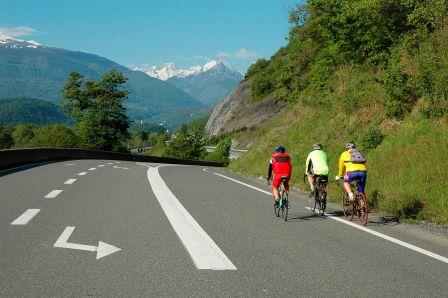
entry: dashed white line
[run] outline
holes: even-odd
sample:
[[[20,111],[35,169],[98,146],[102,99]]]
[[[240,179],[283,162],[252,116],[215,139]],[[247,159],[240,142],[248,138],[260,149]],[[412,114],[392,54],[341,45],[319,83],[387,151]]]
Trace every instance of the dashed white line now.
[[[61,192],[62,194],[62,190],[54,190],[52,191],[45,196],[45,198],[53,198],[57,197]]]
[[[106,165],[98,165],[98,167],[104,167]]]
[[[40,212],[40,209],[28,209],[21,215],[10,224],[13,225],[25,225],[36,215]]]
[[[147,173],[148,180],[155,195],[173,228],[189,253],[197,269],[220,270],[235,270],[237,269],[206,232],[200,226],[183,206],[169,189],[160,175],[157,168],[148,168]]]
[[[83,176],[87,174],[87,172],[82,172],[77,174],[80,176]]]
[[[68,163],[70,164],[65,164],[65,166],[72,166],[76,164],[73,163]]]
[[[341,218],[329,215],[324,215],[329,218],[345,224],[376,236],[394,243],[407,248],[425,255],[443,262],[448,263],[448,258],[445,257],[426,250],[405,242],[389,236],[370,229],[363,226],[358,225]],[[246,186],[264,193],[272,194],[266,191],[245,183],[239,181],[235,179],[216,173],[214,174],[230,180]],[[306,209],[310,210],[312,208],[306,207]]]
[[[68,180],[63,183],[66,184],[72,184],[76,181],[78,180],[76,179],[68,179]]]
[[[114,163],[111,162],[106,164],[111,165]]]
[[[97,169],[98,168],[92,167],[94,168],[90,168],[87,170],[92,171],[93,171]]]

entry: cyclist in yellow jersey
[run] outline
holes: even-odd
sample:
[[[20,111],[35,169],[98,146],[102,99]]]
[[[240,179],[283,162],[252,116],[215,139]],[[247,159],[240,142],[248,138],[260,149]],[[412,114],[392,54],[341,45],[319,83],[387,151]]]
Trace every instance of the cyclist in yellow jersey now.
[[[347,192],[349,196],[349,200],[353,200],[353,194],[350,182],[356,179],[360,180],[357,186],[359,192],[364,193],[365,189],[367,174],[366,176],[367,169],[365,164],[365,160],[360,163],[352,163],[351,153],[353,150],[357,150],[354,142],[350,142],[345,145],[345,151],[341,155],[339,159],[339,169],[338,176],[334,179],[338,180],[344,178],[344,187]],[[344,169],[345,171],[345,177],[344,174]]]

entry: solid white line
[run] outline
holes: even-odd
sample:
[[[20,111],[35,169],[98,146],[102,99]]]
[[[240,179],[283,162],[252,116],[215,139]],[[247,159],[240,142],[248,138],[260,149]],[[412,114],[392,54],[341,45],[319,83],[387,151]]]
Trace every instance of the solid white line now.
[[[152,189],[161,206],[173,228],[189,253],[197,269],[222,270],[235,270],[237,269],[211,238],[200,226],[177,199],[167,186],[160,175],[158,168],[148,168],[147,172],[147,176]]]
[[[87,174],[87,172],[82,172],[77,175],[82,176],[83,176]]]
[[[218,173],[214,173],[214,174],[219,176],[230,180],[243,185],[253,189],[269,195],[272,195],[272,192],[269,192],[259,188],[253,186],[243,182],[241,182],[237,180],[226,176]]]
[[[76,181],[78,180],[76,179],[69,179],[65,182],[63,183],[66,184],[72,184]]]
[[[324,215],[329,218],[348,225],[355,228],[359,229],[363,231],[384,239],[399,245],[420,253],[428,256],[443,262],[448,263],[448,258],[442,256],[429,251],[418,247],[408,243],[378,232],[357,224],[353,223],[341,218],[329,215]],[[305,207],[305,209],[311,210],[311,207]],[[317,213],[319,211],[314,211]]]
[[[94,167],[92,168],[87,169],[90,171],[92,171],[98,169]]]
[[[62,190],[54,190],[52,191],[45,196],[45,198],[54,198],[60,194],[61,192],[62,194]]]
[[[36,215],[40,212],[40,209],[29,209],[26,211],[11,223],[11,225],[25,225]]]
[[[428,256],[443,262],[448,263],[448,258],[442,256],[429,251],[418,247],[400,240],[394,238],[359,225],[345,220],[338,217],[333,216],[325,214],[325,216],[329,218],[348,225],[366,232],[394,243],[412,250]],[[214,174],[225,178],[246,186],[264,193],[271,194],[261,189],[220,174],[214,172]],[[311,210],[312,209],[306,206],[305,209]],[[317,212],[319,211],[314,211]]]

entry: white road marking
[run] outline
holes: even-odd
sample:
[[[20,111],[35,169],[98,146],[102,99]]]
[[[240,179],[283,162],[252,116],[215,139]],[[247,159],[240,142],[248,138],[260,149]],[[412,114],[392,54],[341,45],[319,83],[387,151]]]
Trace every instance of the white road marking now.
[[[98,169],[94,167],[92,168],[87,169],[90,171],[92,171]]]
[[[114,163],[111,162],[106,164],[111,165]]]
[[[120,163],[122,163],[118,161],[114,163],[118,164]]]
[[[147,176],[152,189],[173,228],[189,253],[197,269],[222,270],[235,270],[237,269],[205,231],[200,226],[177,199],[169,189],[160,175],[158,168],[148,168],[147,172]]]
[[[104,165],[98,165],[98,167],[104,167]]]
[[[63,183],[66,184],[72,184],[76,181],[78,180],[76,179],[68,179],[68,180]]]
[[[442,256],[421,248],[389,236],[370,229],[363,226],[358,225],[341,218],[325,214],[329,218],[348,225],[358,229],[389,241],[407,248],[425,255],[446,263],[448,263],[448,258]],[[271,194],[263,190],[245,183],[239,181],[217,173],[214,174],[225,178],[246,186],[264,193]],[[308,207],[305,207],[305,209],[312,210]],[[317,212],[319,211],[314,211]]]
[[[82,172],[77,175],[82,176],[83,176],[87,174],[87,172]]]
[[[73,163],[68,163],[70,164],[65,164],[65,166],[71,166],[76,164]]]
[[[243,182],[237,180],[226,176],[218,173],[212,173],[214,174],[227,179],[243,185],[253,189],[269,195],[273,195],[272,192],[269,192],[259,188],[253,186]]]
[[[364,226],[359,225],[341,218],[325,214],[324,216],[337,221],[371,234],[389,241],[399,245],[420,253],[428,256],[443,262],[448,263],[448,258],[442,256],[429,251],[418,247],[408,243],[389,236],[376,231],[370,229]],[[305,209],[311,210],[311,207],[305,207]],[[317,213],[319,211],[314,211]]]
[[[26,211],[11,223],[11,225],[25,225],[36,215],[40,212],[40,209],[29,209]]]
[[[62,190],[54,190],[52,191],[45,196],[45,198],[53,198],[57,197],[61,192],[62,194]]]
[[[130,169],[126,167],[124,167],[114,166],[113,168],[121,169],[128,170]]]
[[[146,167],[151,168],[154,167],[148,164],[137,162],[135,163],[138,165],[145,166]]]
[[[77,250],[92,251],[96,251],[97,253],[96,259],[99,259],[113,253],[121,250],[120,248],[113,246],[103,242],[99,241],[98,247],[87,245],[72,243],[67,242],[70,236],[74,232],[75,227],[66,227],[62,234],[57,240],[53,246],[54,247],[73,249]]]

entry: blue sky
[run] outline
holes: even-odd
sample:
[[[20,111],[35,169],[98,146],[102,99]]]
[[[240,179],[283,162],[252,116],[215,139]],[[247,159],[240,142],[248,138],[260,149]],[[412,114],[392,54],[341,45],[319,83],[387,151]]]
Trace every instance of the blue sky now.
[[[113,0],[80,0],[76,1],[54,0],[0,0],[0,31],[4,31],[24,40],[34,39],[43,44],[74,50],[81,50],[102,56],[126,66],[160,65],[166,62],[173,62],[179,67],[185,68],[197,64],[203,64],[208,60],[222,58],[228,61],[243,73],[251,63],[261,57],[268,58],[280,47],[286,44],[285,38],[289,30],[288,17],[288,9],[298,2],[297,0],[140,0],[117,1]]]

